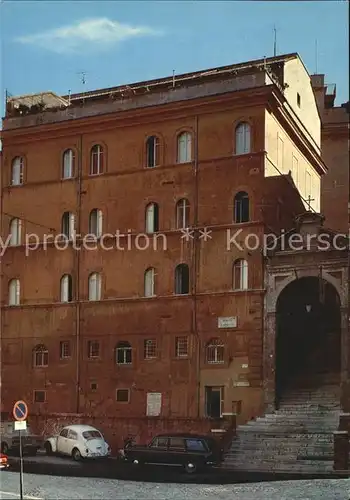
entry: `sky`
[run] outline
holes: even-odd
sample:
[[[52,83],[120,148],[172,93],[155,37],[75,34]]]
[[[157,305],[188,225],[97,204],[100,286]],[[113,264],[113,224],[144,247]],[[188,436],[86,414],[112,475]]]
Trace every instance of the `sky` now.
[[[51,90],[60,95],[120,85],[172,75],[173,70],[178,74],[272,56],[274,41],[274,25],[277,33],[277,54],[299,53],[310,73],[326,73],[326,83],[337,83],[337,105],[349,99],[349,51],[348,4],[346,0],[284,1],[160,1],[58,1],[20,1],[0,0],[0,39],[1,43],[0,80],[2,91],[0,114],[4,114],[5,88],[12,96]]]

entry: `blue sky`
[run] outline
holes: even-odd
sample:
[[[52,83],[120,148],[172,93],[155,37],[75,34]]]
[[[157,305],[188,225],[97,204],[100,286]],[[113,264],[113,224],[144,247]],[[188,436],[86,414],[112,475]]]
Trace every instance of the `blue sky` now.
[[[327,83],[337,83],[338,105],[348,99],[349,74],[348,37],[348,6],[345,0],[317,1],[225,1],[102,1],[14,1],[2,0],[0,13],[2,50],[1,65],[1,84],[4,96],[5,87],[13,95],[32,93],[49,90],[62,94],[111,86],[171,75],[173,70],[177,73],[199,70],[273,55],[273,25],[277,30],[277,54],[299,52],[311,74],[316,71],[315,40],[318,48],[318,73],[325,73]],[[86,83],[83,87],[80,72],[86,72]],[[3,116],[3,97],[0,109]]]

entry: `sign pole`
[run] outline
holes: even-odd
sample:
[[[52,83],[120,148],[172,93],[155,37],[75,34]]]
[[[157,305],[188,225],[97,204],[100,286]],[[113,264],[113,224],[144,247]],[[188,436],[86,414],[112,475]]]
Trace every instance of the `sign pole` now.
[[[23,459],[22,440],[22,434],[20,429],[19,432],[19,436],[20,454],[20,500],[23,500]]]

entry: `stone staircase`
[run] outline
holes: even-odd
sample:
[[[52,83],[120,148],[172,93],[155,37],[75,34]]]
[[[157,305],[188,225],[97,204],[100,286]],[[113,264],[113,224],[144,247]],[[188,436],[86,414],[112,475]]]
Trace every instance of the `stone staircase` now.
[[[340,392],[339,385],[327,385],[316,388],[307,388],[290,390],[281,402],[279,409],[272,413],[251,421],[244,425],[238,426],[237,435],[225,457],[223,468],[232,469],[243,472],[274,472],[302,474],[320,474],[333,472],[333,432],[337,430],[339,424],[340,406]]]

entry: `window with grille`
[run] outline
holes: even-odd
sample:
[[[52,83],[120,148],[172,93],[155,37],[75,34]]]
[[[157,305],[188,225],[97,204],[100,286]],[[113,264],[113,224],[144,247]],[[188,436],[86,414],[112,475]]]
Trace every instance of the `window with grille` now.
[[[188,228],[189,226],[190,212],[190,205],[188,200],[186,199],[182,199],[177,202],[176,207],[176,228],[179,229]]]
[[[206,362],[210,364],[217,364],[224,363],[224,346],[221,340],[217,339],[213,339],[207,344],[206,349]]]
[[[21,234],[22,222],[19,218],[15,218],[11,220],[10,225],[10,246],[16,246],[21,245]]]
[[[188,337],[186,336],[179,336],[181,337],[176,337],[175,342],[175,347],[176,357],[178,358],[187,357],[188,355]]]
[[[24,174],[24,161],[23,157],[17,157],[12,160],[11,176],[11,185],[14,186],[22,185],[23,184]]]
[[[72,149],[68,149],[63,153],[62,170],[62,178],[65,179],[71,178],[74,176],[75,166],[75,154],[73,150]]]
[[[90,175],[98,175],[103,173],[104,169],[104,151],[102,146],[97,144],[91,148],[90,167]]]
[[[46,400],[46,391],[42,390],[34,390],[33,396],[34,402],[35,403],[44,403]]]
[[[119,402],[123,402],[128,403],[130,400],[130,390],[128,389],[117,389],[116,392],[116,401]]]
[[[152,136],[147,139],[146,144],[146,166],[149,168],[155,167],[155,166],[159,165],[159,147],[160,143],[159,138],[155,136]]]
[[[68,341],[61,341],[60,344],[60,359],[66,359],[71,357],[71,349],[70,342]]]
[[[149,339],[144,341],[144,358],[147,359],[153,359],[157,357],[157,345],[156,340],[152,339]]]
[[[242,259],[239,259],[234,262],[233,267],[233,289],[236,290],[244,290],[248,289],[248,264],[246,260]]]
[[[241,122],[243,123],[238,124],[235,131],[235,152],[237,155],[251,153],[251,128],[249,124],[245,122]]]
[[[95,341],[89,341],[88,344],[88,358],[91,359],[98,358],[100,355],[100,347],[99,342]]]
[[[126,364],[131,364],[132,362],[132,348],[129,342],[124,341],[117,343],[116,354],[116,363],[125,365]]]
[[[48,366],[49,358],[49,353],[47,348],[43,345],[37,345],[33,350],[33,363],[34,367],[46,367]]]
[[[249,222],[249,197],[247,193],[242,191],[236,194],[234,200],[234,222],[236,223],[240,223]]]

